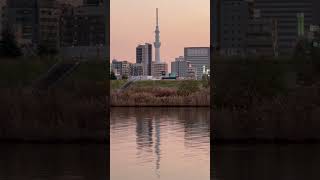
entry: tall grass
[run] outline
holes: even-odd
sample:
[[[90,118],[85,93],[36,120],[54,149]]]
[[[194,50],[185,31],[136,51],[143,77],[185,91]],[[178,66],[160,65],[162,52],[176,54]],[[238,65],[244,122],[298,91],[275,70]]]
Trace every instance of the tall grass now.
[[[124,92],[120,92],[114,91],[111,94],[111,105],[114,106],[210,106],[210,93],[209,89],[200,89],[197,91],[187,94],[181,95],[177,89],[170,88],[152,87],[136,87],[128,90]]]
[[[77,70],[65,79],[54,86],[47,91],[44,91],[39,94],[32,94],[30,89],[32,82],[45,73],[58,60],[54,59],[14,59],[10,60],[0,61],[1,68],[8,70],[0,72],[4,75],[9,75],[9,78],[2,76],[0,92],[0,140],[14,139],[19,140],[42,141],[47,142],[52,140],[63,141],[83,140],[98,141],[102,142],[108,139],[106,131],[108,123],[107,122],[108,115],[107,100],[109,95],[106,90],[110,88],[106,82],[107,74],[104,67],[105,63],[101,61],[82,62]]]
[[[244,140],[246,143],[248,140],[289,141],[299,141],[320,140],[320,133],[316,130],[320,128],[320,122],[318,118],[320,115],[320,72],[319,63],[312,59],[304,60],[299,59],[259,60],[238,60],[218,61],[214,64],[213,89],[213,116],[212,127],[214,134],[215,140]]]

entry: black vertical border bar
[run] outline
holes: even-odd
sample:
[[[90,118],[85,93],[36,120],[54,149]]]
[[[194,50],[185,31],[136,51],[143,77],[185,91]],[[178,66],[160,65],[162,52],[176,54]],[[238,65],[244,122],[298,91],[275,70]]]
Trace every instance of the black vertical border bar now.
[[[210,0],[210,180],[212,180],[214,179],[213,174],[214,171],[213,166],[214,161],[213,144],[214,135],[213,130],[214,129],[213,124],[214,119],[213,118],[213,111],[214,103],[213,105],[214,95],[214,80],[213,82],[214,76],[214,62],[213,64],[214,56],[214,42],[213,23],[213,18],[215,10],[214,8],[215,0]]]
[[[106,57],[107,55],[106,64],[106,72],[108,73],[106,77],[107,77],[106,88],[107,88],[106,93],[107,93],[106,96],[106,128],[107,136],[106,149],[107,149],[105,153],[107,154],[107,160],[106,165],[107,163],[106,170],[106,179],[109,180],[110,180],[110,75],[109,77],[110,73],[110,48],[110,0],[104,0],[105,12],[105,18],[106,22],[105,31],[105,35],[106,41],[105,39],[106,49]]]
[[[209,60],[210,66],[210,117],[210,137],[210,180],[214,179],[213,178],[212,160],[213,162],[212,154],[213,156],[212,149],[212,120],[212,110],[213,94],[212,96],[213,90],[213,85],[212,81],[213,75],[213,71],[212,64],[213,66],[212,59],[213,52],[212,35],[212,13],[213,7],[212,9],[212,4],[211,0],[210,1],[210,56]]]

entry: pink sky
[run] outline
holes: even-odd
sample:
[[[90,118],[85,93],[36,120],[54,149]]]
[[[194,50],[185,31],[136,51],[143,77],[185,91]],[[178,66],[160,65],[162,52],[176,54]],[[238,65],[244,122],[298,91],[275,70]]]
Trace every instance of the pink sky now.
[[[111,42],[110,46],[111,50],[111,59],[115,58],[119,60],[127,60],[131,62],[135,62],[135,49],[138,44],[143,44],[146,42],[154,44],[154,33],[156,20],[155,16],[156,8],[159,8],[159,18],[161,49],[161,60],[164,60],[169,63],[179,56],[183,56],[184,47],[193,46],[205,46],[209,47],[210,37],[210,0],[110,0],[111,18],[111,27],[110,32]],[[153,62],[154,60],[154,48],[153,50]]]

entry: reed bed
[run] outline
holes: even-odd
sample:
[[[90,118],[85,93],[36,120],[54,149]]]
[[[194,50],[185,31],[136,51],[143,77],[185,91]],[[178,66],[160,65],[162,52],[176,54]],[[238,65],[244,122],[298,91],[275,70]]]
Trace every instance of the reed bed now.
[[[210,92],[209,88],[203,88],[189,94],[179,94],[179,90],[172,88],[140,87],[133,88],[126,90],[128,91],[120,92],[115,90],[111,92],[111,105],[114,106],[181,106],[210,106]]]
[[[0,124],[0,140],[8,140],[12,139],[17,140],[45,141],[47,142],[56,140],[61,141],[86,140],[95,141],[105,141],[107,138],[106,128],[107,130],[107,119],[106,96],[105,94],[92,93],[86,91],[87,84],[86,86],[82,86],[82,91],[73,92],[58,88],[49,90],[49,91],[38,94],[33,94],[23,89],[13,88],[15,89],[5,88],[0,89]],[[79,87],[79,85],[75,85],[75,87]]]

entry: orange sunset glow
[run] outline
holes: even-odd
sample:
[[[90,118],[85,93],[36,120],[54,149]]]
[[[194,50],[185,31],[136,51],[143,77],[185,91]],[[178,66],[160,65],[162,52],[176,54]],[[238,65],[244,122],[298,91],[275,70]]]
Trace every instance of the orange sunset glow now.
[[[169,63],[179,56],[183,56],[184,51],[184,47],[197,46],[209,46],[210,38],[210,0],[110,0],[111,18],[111,26],[110,33],[111,41],[110,45],[111,53],[110,55],[111,59],[115,58],[119,60],[126,60],[131,62],[135,62],[135,49],[138,44],[151,43],[153,44],[154,40],[154,35],[156,20],[156,8],[159,8],[159,24],[160,28],[161,54],[161,60]],[[154,48],[153,50],[153,62],[154,60]]]

